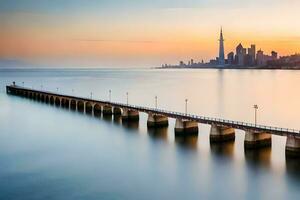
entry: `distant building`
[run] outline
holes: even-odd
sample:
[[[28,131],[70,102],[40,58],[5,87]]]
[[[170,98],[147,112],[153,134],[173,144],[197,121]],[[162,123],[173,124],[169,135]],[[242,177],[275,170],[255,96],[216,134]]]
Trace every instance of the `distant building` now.
[[[256,46],[252,44],[250,49],[249,47],[248,50],[248,56],[249,54],[248,59],[248,65],[251,65],[252,66],[256,64],[255,61],[256,63],[256,54],[255,56],[256,52]]]
[[[241,43],[236,47],[236,61],[237,65],[242,66],[244,65],[244,61],[246,53],[246,49],[244,48],[243,47]]]
[[[264,55],[262,50],[260,49],[261,50],[257,51],[257,56],[256,54],[257,62],[258,67],[259,66],[263,66],[265,64],[264,61]]]
[[[269,55],[265,55],[262,50],[258,50],[260,51],[257,51],[257,65],[260,66],[266,66],[269,61],[273,61],[277,60],[277,52],[272,51],[271,56]]]
[[[223,38],[222,27],[220,32],[219,47],[219,55],[218,64],[223,66],[224,64],[225,66],[225,62],[224,49],[224,40]]]
[[[181,62],[180,60],[179,67],[185,67],[185,64],[182,60]]]
[[[227,58],[227,62],[229,65],[233,65],[234,63],[234,52],[230,52],[229,54],[228,52]]]
[[[272,60],[277,60],[278,56],[278,53],[274,51],[272,51],[271,54]]]

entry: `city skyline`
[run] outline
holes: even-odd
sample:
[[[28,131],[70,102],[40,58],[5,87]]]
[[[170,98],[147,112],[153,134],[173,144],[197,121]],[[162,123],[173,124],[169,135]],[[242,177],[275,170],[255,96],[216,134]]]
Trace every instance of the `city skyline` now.
[[[73,1],[39,1],[29,0],[25,2],[9,1],[0,1],[0,24],[2,28],[0,35],[0,60],[13,59],[29,62],[56,65],[62,62],[62,65],[79,66],[120,67],[124,66],[139,67],[157,66],[163,63],[175,63],[179,60],[184,60],[191,57],[197,60],[203,59],[207,61],[215,56],[219,48],[216,43],[221,24],[226,32],[226,40],[225,57],[230,49],[235,49],[236,45],[241,42],[246,46],[254,44],[268,52],[275,49],[281,55],[289,55],[298,52],[300,45],[300,28],[295,26],[300,15],[296,8],[300,6],[300,2],[289,0],[284,1],[274,0],[254,1],[241,3],[237,0],[209,1],[197,1],[193,0],[185,1],[156,1],[152,2],[142,1],[136,4],[126,0],[108,1],[91,1],[87,2],[79,0]],[[283,13],[279,17],[278,12]]]

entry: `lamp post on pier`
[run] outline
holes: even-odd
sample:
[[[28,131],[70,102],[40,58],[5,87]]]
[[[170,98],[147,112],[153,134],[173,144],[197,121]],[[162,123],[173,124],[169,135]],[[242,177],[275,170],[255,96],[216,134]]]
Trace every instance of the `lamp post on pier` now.
[[[111,102],[111,90],[109,90],[109,102]]]
[[[255,110],[255,127],[257,123],[257,115],[258,105],[256,103],[253,107]]]
[[[127,104],[128,107],[128,100],[129,102],[128,98],[129,99],[128,95],[129,97],[129,93],[127,92],[126,91]]]
[[[155,108],[157,111],[157,101],[158,97],[156,95],[155,97]]]
[[[185,99],[185,113],[187,116],[187,107],[188,99]]]

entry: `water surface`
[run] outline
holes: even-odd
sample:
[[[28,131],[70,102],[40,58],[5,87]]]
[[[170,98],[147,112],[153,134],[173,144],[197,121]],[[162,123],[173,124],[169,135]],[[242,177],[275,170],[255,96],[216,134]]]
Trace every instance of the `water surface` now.
[[[15,81],[21,85],[34,88],[81,96],[94,98],[107,100],[111,89],[113,101],[126,103],[126,92],[129,92],[129,103],[153,107],[155,103],[155,96],[158,96],[158,108],[184,112],[186,98],[188,98],[188,111],[195,114],[250,122],[254,121],[253,104],[258,104],[258,122],[262,124],[299,129],[300,97],[299,93],[300,71],[239,70],[82,70],[0,70],[0,99],[0,199],[202,199],[298,199],[300,194],[300,162],[296,160],[285,160],[285,137],[273,136],[272,148],[255,151],[243,151],[244,132],[237,129],[235,142],[219,145],[209,145],[209,126],[200,124],[198,137],[174,137],[174,119],[170,119],[169,128],[148,130],[146,126],[147,115],[142,113],[139,123],[122,124],[121,119],[105,118],[98,118],[18,97],[5,95],[5,85]]]

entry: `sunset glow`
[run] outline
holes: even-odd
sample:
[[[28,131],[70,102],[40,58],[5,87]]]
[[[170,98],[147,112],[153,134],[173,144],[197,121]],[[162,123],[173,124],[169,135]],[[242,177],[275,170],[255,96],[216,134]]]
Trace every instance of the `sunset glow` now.
[[[220,26],[223,25],[225,42],[225,53],[234,50],[238,43],[243,43],[247,46],[254,43],[268,54],[274,49],[281,55],[291,54],[299,51],[300,45],[299,8],[300,2],[295,0],[263,0],[259,1],[255,0],[247,3],[235,0],[207,1],[192,0],[186,1],[177,0],[153,1],[149,2],[145,0],[134,2],[124,0],[110,1],[83,1],[79,0],[73,1],[38,1],[30,0],[22,3],[11,1],[0,1],[0,58],[5,59],[15,59],[33,62],[56,64],[61,62],[72,63],[71,65],[108,67],[137,66],[158,66],[164,63],[176,63],[180,60],[186,60],[192,58],[196,60],[208,60],[217,56],[218,48],[218,37]]]

